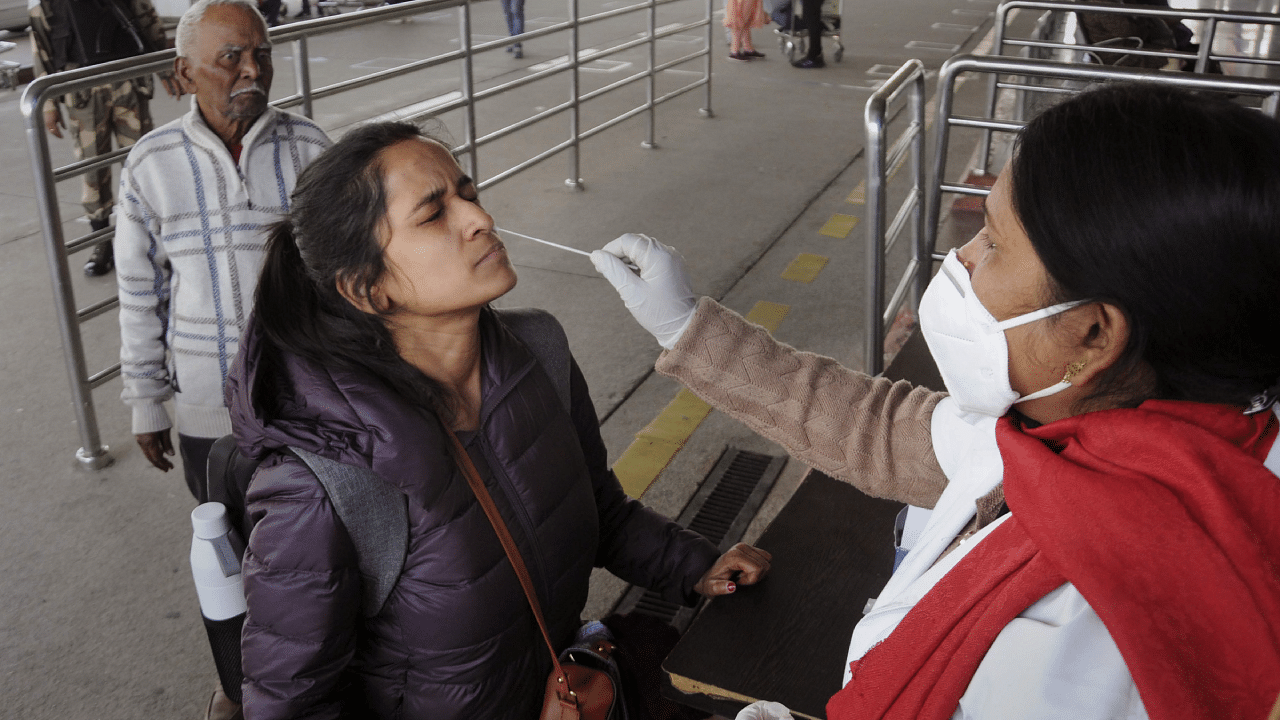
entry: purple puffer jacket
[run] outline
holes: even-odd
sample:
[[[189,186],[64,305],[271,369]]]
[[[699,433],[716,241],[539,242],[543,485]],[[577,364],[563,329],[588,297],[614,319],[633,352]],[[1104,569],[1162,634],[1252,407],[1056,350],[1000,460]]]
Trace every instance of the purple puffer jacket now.
[[[520,585],[490,524],[450,455],[440,425],[365,374],[328,370],[289,354],[280,362],[262,362],[263,337],[251,320],[226,389],[238,443],[245,455],[265,458],[248,491],[248,510],[256,522],[244,561],[244,579],[249,610],[242,643],[246,718],[534,718],[551,661]],[[673,601],[693,603],[693,586],[719,555],[714,546],[626,497],[607,463],[596,415],[576,363],[571,370],[572,413],[563,408],[550,379],[524,345],[487,310],[482,316],[482,405],[479,444],[490,475],[487,484],[532,573],[553,639],[563,648],[579,626],[592,566],[603,566],[627,581],[655,589]],[[352,544],[317,478],[283,447],[299,447],[340,462],[371,468],[408,497],[409,537],[405,567],[388,601],[374,618],[361,616],[360,577]]]

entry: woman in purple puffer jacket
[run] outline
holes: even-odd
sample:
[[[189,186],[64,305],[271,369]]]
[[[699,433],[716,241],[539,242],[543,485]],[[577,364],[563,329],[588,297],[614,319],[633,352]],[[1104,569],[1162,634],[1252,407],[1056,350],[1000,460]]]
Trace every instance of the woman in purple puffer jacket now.
[[[247,718],[533,718],[538,711],[551,662],[523,592],[500,543],[449,450],[447,428],[459,435],[528,564],[554,643],[568,645],[579,625],[592,568],[596,565],[681,603],[732,591],[735,583],[754,583],[768,568],[767,554],[741,544],[722,557],[710,543],[627,498],[609,467],[587,385],[571,360],[568,408],[534,355],[487,304],[513,288],[517,277],[470,180],[445,148],[409,124],[384,123],[353,130],[309,166],[299,179],[289,217],[273,231],[252,317],[226,387],[238,445],[247,456],[263,460],[246,497],[254,527],[243,564],[248,611],[242,642],[244,710]],[[388,600],[372,618],[361,612],[361,579],[352,542],[316,476],[288,446],[372,471],[407,496],[409,534],[405,565]]]

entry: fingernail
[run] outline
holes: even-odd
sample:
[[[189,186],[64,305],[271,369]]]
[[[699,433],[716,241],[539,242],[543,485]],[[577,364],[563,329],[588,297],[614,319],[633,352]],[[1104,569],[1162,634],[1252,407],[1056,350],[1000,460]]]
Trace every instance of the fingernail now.
[[[732,593],[736,591],[736,584],[732,582],[728,582],[726,587],[728,592]]]

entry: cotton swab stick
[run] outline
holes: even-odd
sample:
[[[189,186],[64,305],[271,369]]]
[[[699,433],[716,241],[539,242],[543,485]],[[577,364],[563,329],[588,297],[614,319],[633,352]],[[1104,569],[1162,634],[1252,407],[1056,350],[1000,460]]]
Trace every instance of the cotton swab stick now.
[[[572,253],[590,257],[591,253],[571,247],[501,228],[495,228],[496,231],[502,233],[537,242],[562,250]],[[639,269],[637,265],[629,261],[624,261],[627,267],[638,273]]]
[[[569,252],[585,256],[590,257],[591,253],[571,247],[508,230],[503,228],[495,228],[499,232],[540,243]]]

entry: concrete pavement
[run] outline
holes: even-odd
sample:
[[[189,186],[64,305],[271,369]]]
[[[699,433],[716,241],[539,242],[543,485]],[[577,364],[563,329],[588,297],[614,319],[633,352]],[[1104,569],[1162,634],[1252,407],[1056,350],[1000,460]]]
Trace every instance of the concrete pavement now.
[[[748,63],[729,62],[717,28],[714,56],[714,118],[700,117],[700,91],[660,107],[657,149],[642,148],[642,119],[625,122],[585,143],[581,174],[586,192],[566,190],[567,160],[557,157],[487,191],[484,202],[502,226],[589,251],[627,230],[649,233],[683,250],[698,289],[745,313],[762,299],[791,307],[776,334],[789,343],[861,365],[862,261],[861,227],[840,238],[828,226],[834,215],[860,216],[862,207],[847,202],[864,173],[862,107],[872,86],[906,59],[919,56],[930,68],[980,40],[995,0],[902,0],[844,6],[845,58],[821,71],[789,68],[767,31],[756,31],[757,45],[769,58]],[[187,566],[192,502],[178,473],[162,474],[146,464],[133,442],[117,379],[94,393],[104,441],[111,446],[116,464],[95,474],[78,471],[71,457],[78,444],[14,92],[3,94],[0,106],[0,302],[6,310],[0,368],[0,659],[0,718],[198,718],[215,678]],[[608,284],[596,276],[585,258],[511,240],[508,244],[521,283],[500,305],[540,305],[560,317],[592,389],[613,460],[676,393],[676,385],[650,372],[659,347],[632,322]],[[647,503],[676,515],[726,443],[779,455],[782,451],[714,412],[645,497]],[[407,25],[384,25],[356,39],[335,37],[334,64],[374,60],[423,32],[448,32],[448,20],[423,19]],[[85,326],[91,368],[112,362],[119,346],[113,313]],[[564,53],[562,47],[541,41],[527,43],[523,67],[499,50],[478,62],[494,72],[514,72]],[[783,280],[780,272],[801,252],[823,255],[829,262],[810,284]],[[602,574],[594,581],[591,615],[607,611],[621,586]],[[501,33],[498,3],[475,4],[476,32]],[[78,294],[113,293],[113,279],[85,281],[73,259]],[[792,462],[768,505],[776,508],[794,487],[802,468]],[[329,130],[347,123],[347,108],[320,107],[316,115]],[[64,183],[61,206],[68,219],[78,216],[75,184]],[[184,109],[162,98],[155,103],[159,121]],[[564,11],[530,2],[530,20]],[[67,142],[52,143],[63,164],[71,158]],[[521,112],[521,108],[498,104],[494,113]]]

